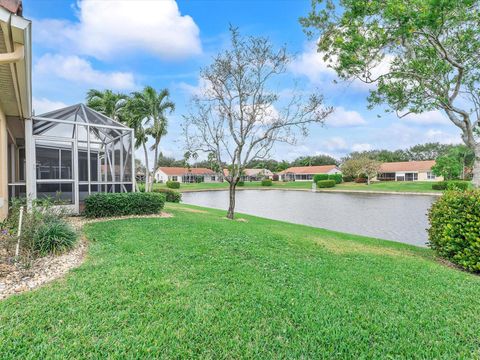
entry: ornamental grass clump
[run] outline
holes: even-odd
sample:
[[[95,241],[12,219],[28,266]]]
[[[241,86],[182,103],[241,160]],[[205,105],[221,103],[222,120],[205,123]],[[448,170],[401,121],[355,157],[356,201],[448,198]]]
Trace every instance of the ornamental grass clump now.
[[[40,255],[55,254],[61,253],[73,247],[77,240],[77,234],[73,228],[62,218],[58,217],[51,217],[42,223],[33,234],[31,241],[32,250]]]
[[[478,273],[480,272],[480,190],[475,190],[447,190],[441,198],[435,202],[429,211],[428,215],[430,224],[428,231],[429,237],[429,246],[440,256],[448,260],[466,270]]]

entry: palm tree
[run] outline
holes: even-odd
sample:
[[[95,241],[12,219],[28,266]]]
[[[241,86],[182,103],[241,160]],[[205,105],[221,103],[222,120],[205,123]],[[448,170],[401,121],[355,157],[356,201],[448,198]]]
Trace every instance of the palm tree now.
[[[168,89],[163,89],[159,91],[150,86],[146,86],[141,92],[133,92],[131,95],[131,104],[133,108],[133,113],[145,120],[145,124],[151,126],[145,130],[145,135],[153,136],[154,142],[150,149],[154,151],[153,173],[155,173],[157,167],[159,146],[162,138],[167,132],[168,121],[167,118],[167,112],[172,113],[175,109],[175,104],[168,99],[170,95]],[[146,189],[152,185],[147,183]],[[148,164],[146,164],[147,168],[148,170]]]
[[[108,117],[117,121],[119,120],[119,116],[123,107],[125,106],[128,96],[124,94],[120,93],[115,93],[111,90],[106,90],[102,91],[94,89],[90,89],[87,93],[86,100],[87,98],[87,105],[93,109],[103,114]]]

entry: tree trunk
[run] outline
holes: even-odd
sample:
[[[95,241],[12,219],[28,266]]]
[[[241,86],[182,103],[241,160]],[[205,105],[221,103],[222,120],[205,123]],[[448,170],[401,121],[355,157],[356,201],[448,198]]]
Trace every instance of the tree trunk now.
[[[143,145],[145,157],[145,173],[146,171],[145,178],[145,192],[147,192],[149,191],[148,186],[149,188],[149,183],[150,179],[149,172],[148,153],[145,142],[144,141],[142,145]]]
[[[153,172],[154,176],[153,174],[154,177],[156,172],[157,167],[158,157],[158,150],[159,142],[157,142],[155,143],[154,158]],[[153,186],[154,178],[151,179],[150,189],[153,189]]]
[[[229,184],[229,206],[227,214],[227,218],[230,219],[234,219],[235,203],[236,187],[238,180],[239,179],[232,179],[232,180]]]
[[[475,158],[473,168],[473,172],[472,170],[473,176],[472,183],[475,188],[480,188],[480,141],[478,141],[475,145],[474,152]]]

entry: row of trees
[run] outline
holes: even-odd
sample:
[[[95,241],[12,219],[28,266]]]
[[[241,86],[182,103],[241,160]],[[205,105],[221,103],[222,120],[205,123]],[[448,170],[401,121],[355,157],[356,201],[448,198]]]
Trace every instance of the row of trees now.
[[[175,110],[175,105],[170,99],[170,95],[168,89],[157,90],[150,86],[146,86],[142,91],[134,92],[129,94],[117,93],[110,90],[101,91],[93,89],[89,90],[87,94],[87,105],[105,115],[134,129],[136,148],[143,148],[145,160],[146,191],[150,191],[152,186],[153,180],[150,176],[149,159],[149,151],[153,151],[154,155],[154,164],[158,163],[160,141],[167,134],[168,122],[167,116]],[[153,145],[149,148],[146,146],[149,139],[153,139]]]

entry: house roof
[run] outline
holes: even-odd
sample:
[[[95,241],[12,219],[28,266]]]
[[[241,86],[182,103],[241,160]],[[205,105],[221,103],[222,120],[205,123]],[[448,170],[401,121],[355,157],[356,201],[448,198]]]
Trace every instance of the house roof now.
[[[244,172],[245,176],[250,176],[265,175],[270,176],[274,174],[268,169],[244,169]],[[223,172],[225,176],[228,176],[229,172],[228,169],[223,169]]]
[[[337,166],[335,165],[323,165],[321,166],[313,166],[295,167],[291,167],[279,173],[280,174],[292,173],[297,174],[316,174],[327,173],[337,168]]]
[[[435,160],[428,160],[424,161],[418,161],[396,162],[391,162],[383,163],[380,168],[379,172],[386,172],[409,171],[429,171],[436,164]]]
[[[22,14],[22,1],[20,0],[0,0],[0,7],[2,7],[14,14],[21,16]]]
[[[172,176],[181,176],[186,174],[203,175],[213,175],[216,173],[212,170],[207,168],[194,168],[174,167],[159,167],[156,171],[160,170],[167,175]]]

